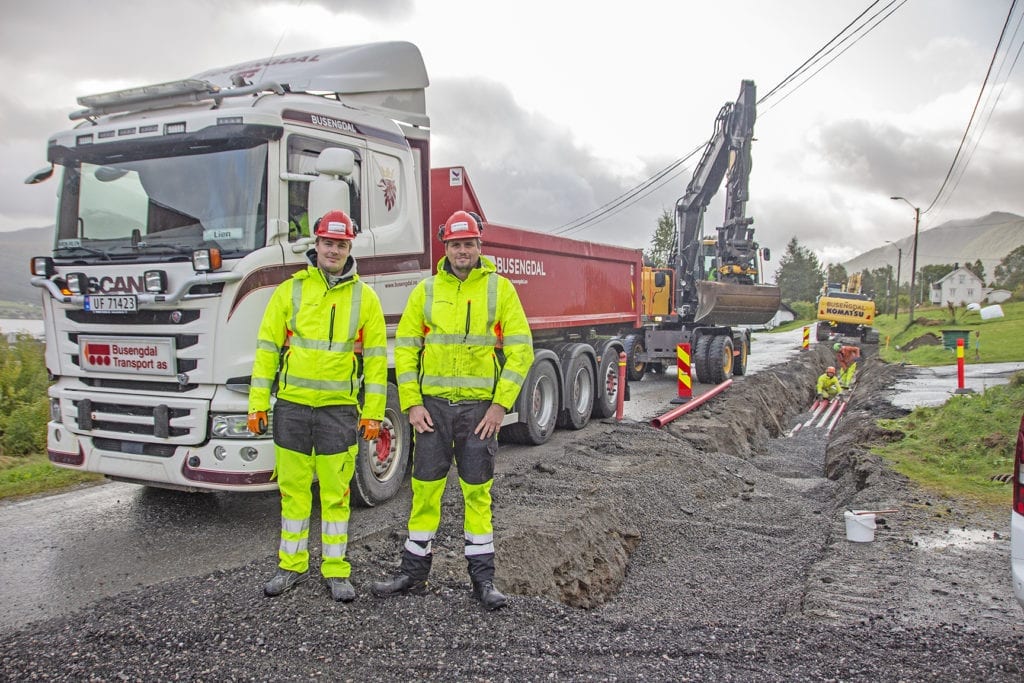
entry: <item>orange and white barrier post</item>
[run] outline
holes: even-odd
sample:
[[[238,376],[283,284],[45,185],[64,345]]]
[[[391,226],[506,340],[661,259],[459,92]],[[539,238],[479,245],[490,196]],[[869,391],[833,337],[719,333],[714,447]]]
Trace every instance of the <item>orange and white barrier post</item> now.
[[[618,359],[618,388],[616,404],[616,420],[621,422],[624,415],[624,404],[626,389],[626,376],[627,354],[620,351]]]
[[[809,350],[810,336],[810,326],[804,326],[802,332],[802,343],[801,350],[805,351]]]
[[[691,347],[689,343],[677,344],[677,362],[678,396],[670,401],[671,404],[682,404],[691,400],[692,396],[691,355]]]

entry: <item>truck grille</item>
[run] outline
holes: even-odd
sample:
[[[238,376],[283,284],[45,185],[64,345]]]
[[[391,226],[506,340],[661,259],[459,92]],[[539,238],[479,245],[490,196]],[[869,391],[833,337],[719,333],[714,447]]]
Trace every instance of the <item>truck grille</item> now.
[[[125,442],[146,443],[158,440],[173,448],[178,445],[197,445],[207,440],[207,411],[205,401],[176,398],[166,396],[120,395],[108,401],[100,394],[85,399],[69,392],[62,395],[61,402],[64,423],[69,425],[77,433],[90,435],[97,439],[107,439],[112,442]],[[120,447],[112,450],[124,450]]]

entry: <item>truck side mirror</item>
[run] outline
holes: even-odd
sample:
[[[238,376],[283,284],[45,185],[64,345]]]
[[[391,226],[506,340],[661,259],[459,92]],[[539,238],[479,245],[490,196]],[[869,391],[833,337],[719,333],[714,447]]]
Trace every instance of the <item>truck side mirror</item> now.
[[[319,175],[310,183],[307,211],[310,226],[318,218],[331,210],[340,209],[351,215],[350,200],[350,188],[346,179],[351,177],[355,168],[355,159],[352,151],[340,148],[325,148],[318,156],[315,167]],[[359,217],[354,215],[353,220],[359,221]]]
[[[763,248],[762,251],[762,260],[765,261],[770,261],[771,259],[770,253],[771,253],[769,248]]]

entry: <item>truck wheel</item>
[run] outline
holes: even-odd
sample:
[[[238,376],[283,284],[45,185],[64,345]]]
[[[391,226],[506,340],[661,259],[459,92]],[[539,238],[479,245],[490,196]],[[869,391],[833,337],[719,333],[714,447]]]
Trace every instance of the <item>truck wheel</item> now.
[[[709,369],[708,383],[719,384],[730,378],[733,373],[733,343],[731,337],[724,335],[716,335],[711,341],[708,353]]]
[[[691,356],[691,366],[696,375],[696,378],[699,383],[713,383],[710,379],[711,373],[709,353],[712,337],[705,335],[699,335],[692,347]]]
[[[388,382],[386,407],[380,437],[371,443],[358,437],[359,450],[351,484],[352,502],[363,507],[373,507],[385,502],[395,496],[401,488],[410,460],[412,446],[411,429],[407,416],[401,412],[397,387]]]
[[[642,381],[647,367],[646,363],[637,360],[637,356],[645,352],[643,344],[643,338],[639,335],[630,335],[625,338],[624,343],[624,350],[627,355],[627,367],[626,365],[627,378],[631,381]]]
[[[592,416],[598,419],[611,417],[616,414],[618,394],[620,390],[618,374],[618,355],[621,349],[618,345],[609,343],[602,350],[596,378],[596,391]],[[626,368],[628,376],[628,363]]]
[[[563,369],[565,373],[563,385],[565,394],[564,398],[567,406],[558,417],[557,426],[577,430],[582,429],[589,420],[593,406],[595,393],[594,368],[591,358],[585,351],[587,347],[582,344],[573,344],[563,355]]]
[[[736,376],[742,376],[746,374],[747,365],[749,353],[749,341],[744,334],[740,342],[739,353],[734,356],[733,374]]]
[[[512,442],[538,446],[549,440],[555,428],[560,406],[559,385],[557,371],[552,361],[543,360],[533,365],[523,385],[518,403],[520,407],[520,422],[503,428],[500,435]]]
[[[819,321],[816,325],[816,340],[820,342],[829,340],[830,335],[830,330],[828,325]]]

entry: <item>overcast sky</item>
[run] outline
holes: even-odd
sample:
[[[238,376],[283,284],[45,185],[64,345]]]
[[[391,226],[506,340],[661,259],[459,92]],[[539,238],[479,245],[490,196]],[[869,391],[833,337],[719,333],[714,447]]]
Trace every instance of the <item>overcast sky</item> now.
[[[800,79],[759,106],[748,209],[761,244],[772,248],[775,265],[792,236],[826,262],[837,262],[913,233],[913,209],[888,197],[901,194],[923,210],[934,202],[964,135],[1012,0],[864,0],[598,1],[294,0],[36,1],[5,4],[0,33],[0,241],[4,231],[53,224],[56,182],[25,186],[23,178],[44,165],[47,136],[67,127],[78,96],[183,78],[219,66],[312,48],[406,39],[421,48],[431,80],[426,99],[433,130],[433,165],[465,165],[489,219],[551,233],[617,198],[707,141],[720,106],[737,97],[741,79],[754,79],[762,98],[870,6],[869,16],[891,4],[892,14],[868,33],[858,32]],[[922,216],[922,229],[999,210],[1024,215],[1024,66],[1010,70],[1024,40],[1018,7],[961,157],[962,163],[933,208]],[[647,248],[660,214],[682,196],[699,153],[673,178],[607,219],[568,233],[573,237]],[[721,201],[714,202],[704,221],[710,229],[722,221]]]

